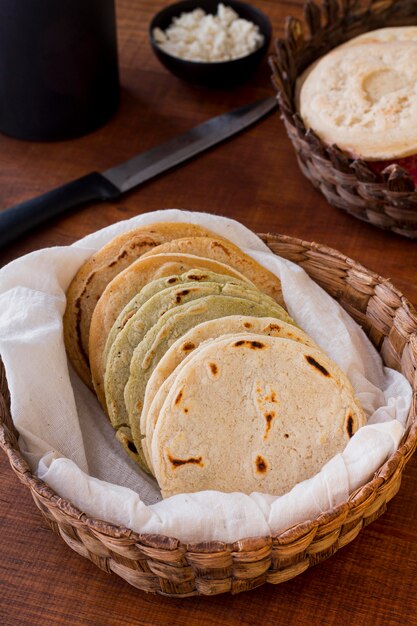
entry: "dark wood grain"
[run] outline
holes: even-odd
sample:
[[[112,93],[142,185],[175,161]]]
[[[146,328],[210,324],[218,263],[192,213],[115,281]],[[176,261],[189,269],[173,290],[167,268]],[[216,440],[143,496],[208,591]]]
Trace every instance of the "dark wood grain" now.
[[[417,597],[414,591],[417,560],[417,461],[414,457],[406,467],[401,490],[389,506],[385,515],[362,531],[357,539],[330,559],[284,585],[268,586],[237,596],[175,600],[143,594],[115,576],[105,574],[71,550],[49,530],[27,492],[16,480],[3,453],[0,457],[0,623],[5,626],[84,625],[100,626],[144,624],[177,626],[230,624],[259,625],[383,626],[417,624]],[[358,221],[333,208],[302,178],[278,114],[274,114],[253,128],[179,168],[139,188],[115,204],[96,204],[74,211],[34,231],[0,253],[0,265],[40,247],[67,244],[105,225],[151,210],[176,206],[234,217],[255,231],[274,231],[331,245],[388,278],[416,304],[417,300],[417,244]],[[158,0],[120,0],[117,4],[122,96],[119,111],[104,127],[85,137],[55,144],[29,143],[0,136],[0,208],[5,208],[93,170],[103,170],[230,108],[272,93],[266,62],[250,82],[231,91],[213,91],[180,82],[160,66],[148,46],[146,28],[153,13],[165,3]],[[276,33],[282,32],[285,14],[301,16],[301,1],[260,0],[255,3],[270,16]]]

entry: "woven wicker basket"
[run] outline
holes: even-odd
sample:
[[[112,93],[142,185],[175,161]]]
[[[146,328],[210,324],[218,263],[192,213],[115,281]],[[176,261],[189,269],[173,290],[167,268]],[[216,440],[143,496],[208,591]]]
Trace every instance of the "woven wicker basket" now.
[[[11,465],[21,482],[28,487],[36,503],[52,529],[74,550],[108,572],[114,572],[134,586],[145,591],[177,597],[247,591],[266,582],[277,584],[290,579],[330,556],[355,538],[362,528],[385,512],[387,503],[399,490],[403,468],[417,446],[417,418],[415,400],[410,413],[406,433],[399,448],[376,473],[372,480],[352,494],[347,501],[312,520],[307,520],[273,537],[252,537],[229,544],[216,541],[186,545],[174,538],[156,535],[140,535],[128,529],[90,518],[51,490],[47,485],[33,475],[19,450],[16,433],[9,411],[9,396],[4,370],[0,362],[0,444],[8,456]],[[361,324],[387,365],[403,372],[417,392],[417,314],[405,298],[387,281],[336,251],[326,247],[285,236],[261,235],[273,252],[300,265]]]
[[[417,25],[417,2],[413,0],[323,0],[321,7],[311,0],[304,7],[304,24],[292,17],[287,17],[285,37],[276,41],[275,50],[270,60],[281,115],[289,137],[293,144],[301,171],[323,194],[332,206],[343,209],[360,219],[411,238],[417,237],[417,194],[412,177],[398,165],[390,165],[379,175],[373,172],[364,161],[352,159],[336,146],[329,147],[311,130],[307,131],[301,118],[297,113],[294,95],[297,78],[310,64],[333,48],[362,33],[387,26]]]

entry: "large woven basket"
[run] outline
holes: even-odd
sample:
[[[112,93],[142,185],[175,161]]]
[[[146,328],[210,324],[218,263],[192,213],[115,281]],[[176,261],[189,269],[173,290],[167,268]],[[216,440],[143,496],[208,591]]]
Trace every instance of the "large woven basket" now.
[[[290,579],[330,556],[355,538],[362,528],[385,512],[387,503],[399,490],[403,468],[417,446],[417,419],[415,401],[411,409],[406,432],[398,450],[387,460],[368,483],[353,493],[347,501],[311,520],[307,520],[273,537],[250,537],[228,545],[218,541],[185,545],[173,537],[137,534],[129,529],[91,518],[61,497],[33,475],[20,452],[9,409],[9,397],[5,373],[0,361],[0,444],[8,456],[11,465],[21,482],[28,487],[36,503],[50,526],[74,550],[108,572],[114,572],[132,585],[145,591],[176,597],[219,594],[226,592],[236,593],[254,588],[266,582],[276,584]],[[389,282],[333,249],[285,236],[261,235],[273,252],[302,266],[314,280],[333,296],[364,329],[387,365],[403,372],[417,392],[417,315],[412,306]]]
[[[343,209],[360,219],[411,238],[417,237],[417,194],[413,180],[409,173],[397,165],[390,165],[379,175],[370,169],[366,162],[352,159],[336,146],[326,146],[312,130],[307,130],[297,111],[295,100],[295,86],[298,77],[310,64],[333,48],[356,36],[368,31],[388,26],[417,25],[417,2],[413,0],[323,0],[321,5],[312,1],[307,2],[304,7],[304,23],[292,17],[287,17],[285,36],[275,42],[275,50],[270,60],[281,116],[296,153],[301,171],[323,194],[332,206]]]

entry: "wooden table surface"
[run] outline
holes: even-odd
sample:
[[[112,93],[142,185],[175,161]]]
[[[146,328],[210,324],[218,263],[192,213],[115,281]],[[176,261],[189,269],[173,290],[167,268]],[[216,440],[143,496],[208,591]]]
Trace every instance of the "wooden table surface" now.
[[[114,575],[106,574],[74,552],[49,530],[24,487],[19,484],[2,453],[0,457],[0,623],[4,626],[28,626],[64,624],[102,626],[139,624],[204,625],[232,624],[378,626],[417,624],[417,595],[414,589],[417,569],[417,457],[412,458],[405,470],[401,489],[384,515],[361,532],[357,539],[328,560],[292,580],[279,586],[266,585],[253,591],[235,596],[176,600],[142,593]],[[0,253],[0,265],[41,247],[70,244],[80,237],[119,220],[151,210],[178,207],[221,214],[238,219],[254,231],[282,233],[326,244],[338,249],[388,278],[413,302],[417,303],[417,243],[367,225],[330,206],[302,177],[279,117],[276,113],[254,127],[183,166],[144,185],[114,204],[96,204],[74,211],[37,229]],[[117,7],[122,95],[118,113],[102,128],[80,139],[58,143],[31,143],[0,136],[0,208],[5,208],[93,170],[104,170],[221,112],[272,93],[266,62],[248,84],[232,90],[212,91],[183,83],[163,69],[153,55],[147,42],[146,27],[153,13],[165,3],[158,0],[118,0]],[[301,15],[301,0],[259,0],[255,3],[271,17],[276,34],[282,33],[285,15]]]

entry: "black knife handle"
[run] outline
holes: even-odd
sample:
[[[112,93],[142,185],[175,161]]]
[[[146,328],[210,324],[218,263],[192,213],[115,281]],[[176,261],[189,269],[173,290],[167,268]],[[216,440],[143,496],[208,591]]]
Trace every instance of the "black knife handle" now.
[[[69,209],[84,203],[99,200],[113,200],[120,195],[119,189],[97,172],[93,172],[50,191],[44,194],[4,210],[0,212],[0,248],[36,226],[47,220],[64,212]]]

